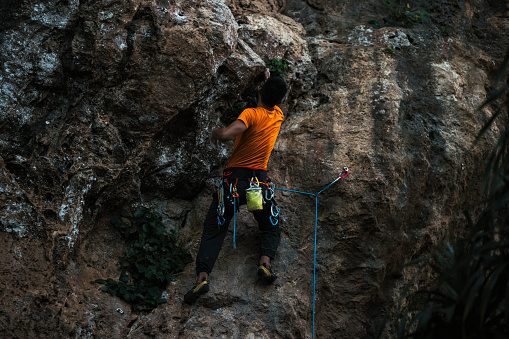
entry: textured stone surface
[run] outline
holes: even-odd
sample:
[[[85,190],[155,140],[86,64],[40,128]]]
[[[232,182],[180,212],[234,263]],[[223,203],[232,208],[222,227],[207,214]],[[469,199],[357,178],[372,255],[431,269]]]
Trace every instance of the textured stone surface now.
[[[460,196],[480,171],[484,153],[498,134],[495,125],[478,147],[471,147],[476,133],[492,114],[489,108],[481,112],[475,109],[485,98],[508,43],[509,8],[501,2],[472,2],[414,1],[412,7],[433,13],[431,22],[410,27],[372,29],[367,22],[390,14],[380,1],[282,0],[104,0],[100,1],[6,0],[0,6],[0,256],[2,263],[0,279],[0,337],[22,338],[86,337],[141,338],[311,338],[312,329],[312,278],[315,205],[313,196],[277,191],[277,198],[282,211],[282,240],[275,266],[280,277],[272,287],[256,281],[259,239],[255,221],[245,210],[238,214],[236,251],[229,232],[211,280],[211,291],[192,307],[182,304],[182,296],[195,280],[192,264],[163,292],[169,301],[148,313],[133,313],[125,302],[102,292],[92,280],[119,276],[117,261],[127,246],[108,220],[113,215],[128,215],[144,205],[163,213],[166,226],[178,230],[193,255],[197,252],[203,219],[213,191],[213,181],[225,164],[232,144],[213,151],[208,145],[208,135],[226,109],[260,83],[266,58],[288,58],[294,71],[288,79],[291,89],[283,108],[287,117],[270,161],[270,174],[278,187],[316,193],[337,177],[344,165],[350,167],[351,175],[319,195],[316,302],[316,338],[372,338],[384,312],[390,311],[408,274],[398,266],[441,242],[450,228],[461,226]]]

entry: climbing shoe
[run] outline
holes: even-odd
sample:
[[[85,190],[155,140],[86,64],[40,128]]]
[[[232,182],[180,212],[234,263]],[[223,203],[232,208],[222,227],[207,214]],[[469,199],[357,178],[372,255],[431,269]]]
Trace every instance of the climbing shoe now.
[[[267,269],[266,264],[263,264],[259,266],[258,272],[258,276],[268,283],[272,283],[273,282],[277,279],[277,275],[274,272],[270,267],[268,268]]]
[[[203,278],[202,282],[193,286],[185,295],[184,298],[184,302],[190,305],[195,303],[198,298],[209,291],[209,284],[205,277]]]

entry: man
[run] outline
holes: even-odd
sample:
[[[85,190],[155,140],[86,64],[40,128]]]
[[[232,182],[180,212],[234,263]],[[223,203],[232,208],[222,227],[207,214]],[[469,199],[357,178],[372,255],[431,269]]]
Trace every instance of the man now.
[[[267,164],[284,118],[282,111],[277,105],[281,103],[288,89],[286,83],[281,77],[271,76],[267,68],[265,75],[265,83],[259,91],[257,107],[245,109],[235,122],[224,128],[214,129],[209,139],[213,145],[235,139],[234,150],[227,166],[223,172],[221,187],[224,194],[214,194],[213,199],[205,220],[199,251],[196,258],[196,269],[197,277],[196,284],[184,297],[184,301],[189,304],[194,303],[198,297],[209,291],[209,275],[219,254],[222,243],[226,235],[229,223],[234,214],[234,205],[238,206],[246,203],[246,190],[252,186],[250,179],[256,178],[261,184],[263,195],[263,209],[253,212],[255,218],[262,233],[260,265],[258,271],[258,275],[267,282],[273,282],[277,277],[274,273],[270,264],[274,257],[280,241],[280,229],[278,223],[275,202],[272,195],[267,193]]]

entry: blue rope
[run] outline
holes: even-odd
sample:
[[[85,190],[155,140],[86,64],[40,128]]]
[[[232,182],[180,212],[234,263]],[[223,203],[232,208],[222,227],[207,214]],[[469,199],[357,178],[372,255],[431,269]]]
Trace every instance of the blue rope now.
[[[316,295],[316,272],[317,242],[318,210],[318,195],[323,192],[339,180],[342,179],[348,175],[348,170],[345,166],[345,170],[341,173],[347,173],[341,177],[341,175],[331,183],[323,189],[317,193],[312,193],[301,191],[286,189],[275,187],[273,188],[279,190],[298,193],[310,195],[315,197],[315,221],[314,244],[314,248],[313,271],[313,301],[312,332],[312,338],[314,338],[315,328],[315,317]],[[233,241],[234,249],[236,249],[236,198],[233,198],[234,202],[234,218]],[[271,220],[271,224],[275,225],[277,224],[277,220],[275,224]],[[219,216],[218,219],[219,222]]]
[[[342,179],[348,175],[348,170],[345,166],[345,170],[341,173],[347,173],[343,176],[340,176],[327,186],[316,194],[312,193],[294,190],[286,189],[275,187],[274,188],[279,190],[292,192],[304,194],[311,195],[315,197],[315,223],[314,244],[314,248],[313,271],[313,301],[312,332],[312,338],[315,338],[315,316],[316,294],[316,271],[317,243],[318,209],[318,195],[327,189],[339,180]]]
[[[237,198],[233,197],[234,203],[234,221],[233,238],[233,244],[235,250],[236,248],[236,242],[235,238],[236,234],[236,199]]]
[[[280,188],[276,187],[273,188],[284,191],[294,192],[299,193],[306,194],[314,196],[316,195],[313,193],[304,192],[300,191],[293,190]]]
[[[318,195],[319,194],[315,195],[315,225],[314,246],[314,254],[313,275],[313,308],[312,329],[312,338],[314,338],[315,328],[315,312],[316,290],[316,261],[317,239],[317,226],[318,204]]]
[[[316,196],[317,196],[324,191],[334,184],[336,182],[342,178],[343,177],[339,177],[336,179],[326,187],[316,194]]]

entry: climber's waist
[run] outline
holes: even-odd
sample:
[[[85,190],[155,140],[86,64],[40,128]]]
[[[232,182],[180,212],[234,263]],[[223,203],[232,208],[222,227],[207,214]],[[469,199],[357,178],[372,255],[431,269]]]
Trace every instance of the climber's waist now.
[[[231,179],[248,180],[254,177],[258,178],[259,181],[263,182],[267,182],[267,171],[263,169],[250,168],[244,167],[229,167],[224,169],[222,177],[227,178],[231,181]]]

